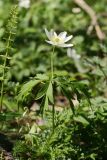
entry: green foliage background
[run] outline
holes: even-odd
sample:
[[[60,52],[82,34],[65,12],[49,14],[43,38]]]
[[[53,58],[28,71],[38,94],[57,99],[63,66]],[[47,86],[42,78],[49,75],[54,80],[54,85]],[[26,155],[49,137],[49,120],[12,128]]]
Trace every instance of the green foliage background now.
[[[100,42],[94,29],[91,34],[87,34],[87,30],[91,23],[90,17],[80,7],[79,12],[75,13],[74,9],[78,7],[72,0],[32,0],[31,5],[29,9],[19,8],[18,27],[13,50],[11,54],[13,58],[9,61],[11,68],[7,74],[8,83],[5,83],[5,93],[4,104],[9,108],[4,115],[1,115],[1,121],[8,120],[18,116],[22,115],[23,109],[28,103],[23,104],[19,113],[14,113],[17,107],[17,100],[16,96],[19,92],[19,90],[24,83],[33,77],[38,73],[48,73],[50,69],[50,52],[52,51],[52,47],[45,42],[46,36],[43,28],[51,29],[52,27],[56,32],[66,31],[74,36],[72,42],[75,46],[73,48],[78,55],[80,55],[80,59],[75,61],[73,58],[67,56],[67,49],[57,48],[55,51],[55,60],[54,64],[57,74],[68,74],[74,79],[81,81],[89,86],[91,97],[90,99],[91,103],[91,110],[89,104],[85,100],[81,102],[79,107],[76,111],[76,115],[75,120],[68,112],[70,111],[64,111],[57,115],[57,125],[55,134],[50,138],[48,133],[50,133],[49,125],[40,135],[34,135],[32,149],[26,146],[30,143],[23,140],[16,143],[13,152],[14,156],[25,160],[29,158],[34,159],[47,159],[58,160],[62,159],[65,160],[70,158],[74,160],[91,160],[102,160],[107,159],[107,138],[106,134],[107,122],[107,73],[107,36],[106,38],[107,30],[107,13],[106,0],[101,1],[97,0],[93,2],[93,0],[86,0],[87,3],[93,8],[97,15],[99,24],[102,30],[105,34],[105,39]],[[8,17],[11,7],[15,1],[9,0],[0,0],[0,52],[3,54],[5,32]],[[11,125],[6,124],[3,129],[4,130],[16,131],[21,127],[13,129]],[[9,116],[11,110],[15,115]],[[24,135],[29,130],[24,129]],[[50,113],[46,116],[50,119]],[[24,155],[28,151],[29,154]],[[43,146],[41,147],[41,142]],[[1,58],[0,61],[2,63]]]
[[[73,1],[68,0],[64,1],[59,0],[55,1],[50,0],[44,1],[40,0],[38,1],[32,1],[32,6],[28,9],[23,9],[25,8],[20,9],[19,14],[19,20],[16,40],[15,43],[15,53],[11,62],[12,70],[9,76],[17,81],[23,81],[23,79],[41,72],[46,72],[49,68],[48,60],[49,54],[51,50],[51,46],[47,45],[45,42],[46,37],[44,31],[45,27],[49,29],[54,28],[58,33],[65,30],[70,34],[74,35],[73,41],[74,47],[78,53],[82,56],[80,60],[81,62],[86,56],[90,57],[99,56],[103,57],[106,52],[106,39],[104,43],[100,43],[96,35],[94,30],[91,35],[87,35],[87,29],[91,22],[89,16],[82,10],[78,13],[73,13],[73,7],[79,7],[75,5]],[[58,58],[56,58],[55,64],[56,68],[66,70],[72,73],[77,70],[72,59],[68,58],[66,55],[66,50],[58,49],[56,54]],[[0,14],[1,19],[0,20],[0,24],[1,28],[0,31],[0,35],[1,39],[2,39],[5,28],[6,21],[9,13],[9,11],[13,2],[4,0],[0,2],[1,7]],[[99,17],[99,22],[101,25],[102,30],[106,31],[106,17],[102,17],[102,13],[106,12],[105,0],[101,1],[103,2],[95,1],[92,6],[100,18]],[[85,1],[91,5],[92,5],[91,1]],[[1,40],[1,49],[3,44]],[[7,11],[5,14],[5,9]]]

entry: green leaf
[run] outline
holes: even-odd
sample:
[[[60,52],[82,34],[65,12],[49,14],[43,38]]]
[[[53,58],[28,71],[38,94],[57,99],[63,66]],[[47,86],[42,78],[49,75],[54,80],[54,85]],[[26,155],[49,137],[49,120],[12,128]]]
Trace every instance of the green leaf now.
[[[61,86],[62,91],[63,93],[69,101],[72,112],[75,113],[75,110],[74,105],[71,99],[72,97],[73,96],[69,93],[70,92],[66,90],[66,86],[62,85],[64,86]]]
[[[75,117],[74,116],[74,121],[82,123],[84,125],[89,125],[89,122],[86,120],[87,119],[80,115]]]
[[[5,113],[0,113],[0,121],[7,121],[12,120],[16,118],[22,116],[18,113],[14,112],[7,112]]]
[[[3,77],[0,77],[0,81],[3,81]]]
[[[52,82],[50,81],[48,89],[46,94],[49,100],[53,105],[54,102],[53,93],[53,89]]]
[[[16,102],[13,100],[11,100],[6,97],[4,97],[3,100],[4,107],[5,105],[6,107],[9,111],[13,111],[12,112],[16,110],[17,108]]]
[[[37,127],[38,126],[34,123],[31,128],[29,132],[29,134],[35,134]]]
[[[44,84],[43,84],[39,91],[38,92],[36,96],[35,100],[37,100],[43,97],[47,92],[48,86],[49,86],[49,82],[48,82]]]
[[[17,98],[18,100],[19,101],[24,100],[30,93],[34,86],[35,86],[41,82],[40,80],[32,80],[23,85]]]
[[[47,107],[48,109],[48,97],[46,96],[44,96],[42,100],[42,102],[40,106],[40,113],[43,114],[44,110],[46,110]]]
[[[37,79],[44,80],[48,80],[50,78],[46,75],[44,74],[37,74],[36,77]]]

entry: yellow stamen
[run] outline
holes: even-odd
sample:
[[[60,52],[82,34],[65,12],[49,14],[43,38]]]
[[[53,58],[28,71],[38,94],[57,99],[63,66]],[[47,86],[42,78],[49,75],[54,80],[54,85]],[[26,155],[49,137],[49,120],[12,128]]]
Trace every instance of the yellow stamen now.
[[[63,42],[61,38],[57,37],[53,36],[55,37],[52,37],[51,41],[52,39],[52,42],[57,43],[62,43]]]

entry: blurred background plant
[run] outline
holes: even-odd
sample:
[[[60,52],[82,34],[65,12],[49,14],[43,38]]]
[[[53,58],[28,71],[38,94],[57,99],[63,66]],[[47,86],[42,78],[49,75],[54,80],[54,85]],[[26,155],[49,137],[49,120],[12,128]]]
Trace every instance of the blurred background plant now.
[[[8,82],[5,84],[5,88],[3,104],[4,104],[3,109],[4,113],[0,115],[1,124],[0,122],[1,131],[14,145],[13,150],[13,154],[16,159],[48,159],[69,159],[78,160],[83,159],[102,160],[107,159],[107,139],[106,134],[107,120],[106,122],[107,114],[107,58],[107,13],[106,0],[99,1],[99,0],[94,1],[90,0],[53,0],[30,0],[29,6],[25,7],[19,6],[19,11],[18,28],[14,44],[14,48],[12,52],[12,58],[10,62],[11,69],[7,73]],[[41,101],[36,101],[33,94],[36,88],[27,92],[28,96],[21,104],[17,104],[17,95],[25,82],[29,81],[39,73],[44,74],[49,73],[50,67],[49,55],[51,51],[51,47],[45,42],[46,36],[44,32],[44,28],[50,29],[52,28],[58,32],[65,31],[73,35],[72,43],[75,44],[73,48],[68,50],[60,48],[55,49],[55,63],[54,61],[55,73],[59,76],[64,76],[68,75],[72,78],[70,79],[79,81],[89,86],[91,106],[89,104],[85,99],[80,100],[82,96],[78,96],[76,102],[80,101],[76,108],[76,114],[74,118],[69,110],[68,103],[65,97],[61,92],[58,87],[56,93],[56,101],[55,105],[56,109],[56,130],[53,136],[50,137],[51,133],[50,128],[51,111],[47,111],[45,118],[46,123],[42,127],[37,125],[38,117],[38,112]],[[0,51],[2,56],[4,46],[5,44],[3,38],[5,35],[7,21],[12,5],[17,2],[13,0],[0,0]],[[93,15],[98,24],[93,24],[91,15]],[[2,143],[0,141],[0,146],[7,150]],[[74,101],[76,96],[72,97]],[[88,13],[86,10],[88,5]],[[32,148],[29,144],[32,144]],[[0,63],[2,63],[1,58]]]

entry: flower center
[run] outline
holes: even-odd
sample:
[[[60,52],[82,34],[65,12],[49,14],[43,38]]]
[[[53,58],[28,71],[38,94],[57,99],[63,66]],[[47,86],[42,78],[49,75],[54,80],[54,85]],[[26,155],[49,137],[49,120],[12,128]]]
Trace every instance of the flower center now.
[[[63,42],[63,40],[59,37],[54,37],[56,36],[52,37],[52,42],[57,43],[55,44],[59,44]]]
[[[55,40],[55,42],[60,42],[61,40],[57,37],[53,40]]]

